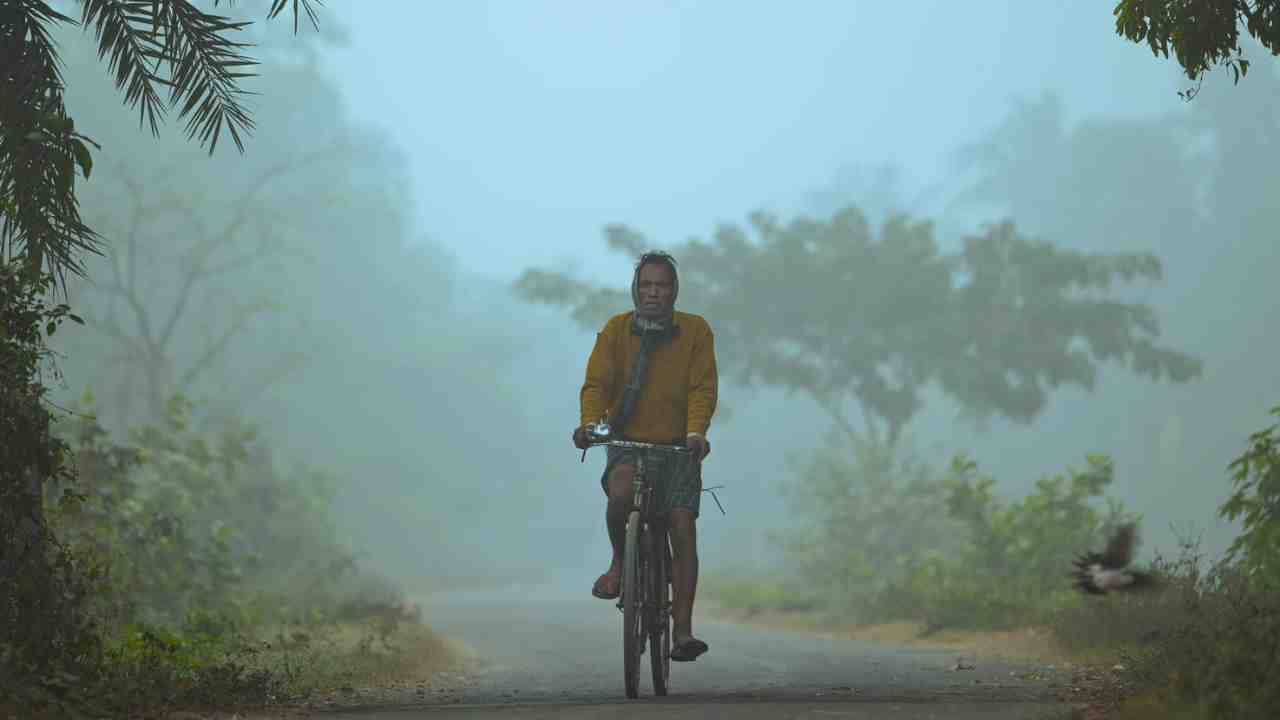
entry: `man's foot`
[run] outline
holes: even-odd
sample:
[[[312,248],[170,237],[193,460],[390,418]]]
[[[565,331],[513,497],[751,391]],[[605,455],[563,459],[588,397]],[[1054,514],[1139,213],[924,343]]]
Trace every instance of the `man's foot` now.
[[[694,661],[702,654],[708,651],[709,647],[705,642],[692,637],[680,639],[673,639],[673,646],[670,655],[671,661],[683,662]]]
[[[600,576],[596,581],[592,589],[592,595],[597,598],[609,600],[610,599],[616,599],[620,593],[621,575],[620,571],[610,571]]]

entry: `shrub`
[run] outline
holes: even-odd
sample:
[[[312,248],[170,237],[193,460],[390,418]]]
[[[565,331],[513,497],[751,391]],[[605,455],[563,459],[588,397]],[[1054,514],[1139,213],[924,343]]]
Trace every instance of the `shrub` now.
[[[1141,618],[1145,642],[1122,653],[1138,687],[1160,698],[1164,706],[1195,710],[1200,718],[1270,719],[1280,705],[1280,685],[1274,681],[1280,666],[1280,590],[1268,581],[1259,581],[1250,567],[1234,558],[1222,558],[1201,572],[1198,556],[1175,563],[1166,570],[1168,590],[1147,603],[1159,609]],[[1113,614],[1113,608],[1106,608],[1097,618]]]
[[[356,555],[338,538],[330,507],[336,480],[318,469],[300,465],[282,472],[253,428],[233,422],[212,433],[197,432],[188,424],[192,406],[180,397],[172,400],[165,423],[135,429],[128,444],[112,442],[91,411],[78,413],[63,425],[78,471],[81,502],[55,516],[59,532],[70,543],[102,564],[110,575],[111,591],[102,595],[99,607],[119,627],[135,623],[175,627],[193,624],[209,631],[230,632],[271,623],[314,621],[333,617],[343,602],[372,587],[366,576],[357,588]],[[385,600],[395,600],[395,590],[379,586]]]
[[[946,546],[956,527],[945,518],[944,487],[930,467],[914,458],[901,456],[880,445],[869,444],[859,448],[852,459],[836,448],[819,449],[807,464],[795,468],[799,481],[789,491],[788,500],[802,527],[782,534],[779,540],[793,570],[804,586],[821,595],[833,611],[868,621],[880,613],[877,603],[915,573],[923,557],[932,550]]]
[[[73,554],[54,536],[45,520],[42,489],[49,480],[70,479],[70,471],[62,462],[67,446],[51,432],[52,415],[46,405],[46,392],[41,375],[46,370],[55,372],[45,340],[66,319],[77,320],[65,305],[53,305],[46,300],[53,281],[48,275],[33,281],[15,264],[0,259],[0,539],[0,613],[0,706],[8,702],[22,708],[37,703],[56,703],[93,668],[87,660],[97,651],[97,636],[91,618],[81,611],[84,599],[92,593],[92,578],[82,573]],[[57,502],[74,499],[72,492]]]
[[[887,448],[864,448],[850,461],[828,449],[801,472],[801,482],[793,491],[793,505],[807,527],[784,537],[784,546],[798,575],[859,621],[924,620],[929,631],[945,627],[1006,628],[1030,622],[1045,622],[1056,612],[1080,602],[1066,580],[1073,555],[1104,540],[1107,533],[1126,518],[1120,503],[1104,498],[1113,477],[1113,466],[1106,456],[1088,456],[1085,468],[1037,480],[1034,491],[1019,501],[1007,502],[996,495],[994,478],[979,473],[976,462],[957,456],[944,476],[922,463],[898,457]]]
[[[1280,425],[1273,425],[1250,436],[1246,451],[1230,464],[1233,492],[1220,509],[1220,514],[1228,519],[1242,521],[1243,529],[1229,550],[1229,558],[1239,560],[1242,571],[1276,585],[1280,585],[1280,437],[1276,437]],[[1272,410],[1273,415],[1280,417],[1280,405]]]

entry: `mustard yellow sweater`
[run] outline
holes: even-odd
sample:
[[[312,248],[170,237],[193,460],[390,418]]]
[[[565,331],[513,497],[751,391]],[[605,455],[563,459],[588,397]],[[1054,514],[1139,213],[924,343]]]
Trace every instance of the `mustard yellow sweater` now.
[[[673,320],[680,330],[674,339],[655,348],[649,358],[646,380],[630,419],[622,433],[629,439],[644,442],[667,443],[685,438],[688,433],[706,434],[717,403],[718,381],[713,334],[707,321],[699,315],[676,311]],[[631,331],[633,311],[612,317],[598,335],[586,369],[586,377],[580,395],[582,425],[598,422],[607,414],[611,419],[620,413],[623,390],[630,377],[632,365],[642,339]]]

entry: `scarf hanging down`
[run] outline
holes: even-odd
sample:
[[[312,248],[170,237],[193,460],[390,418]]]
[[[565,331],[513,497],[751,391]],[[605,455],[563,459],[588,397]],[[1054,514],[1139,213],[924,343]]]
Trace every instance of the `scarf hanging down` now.
[[[610,423],[611,431],[619,436],[632,414],[645,382],[649,357],[653,349],[662,343],[675,337],[679,332],[679,327],[674,324],[671,316],[661,319],[648,319],[635,315],[632,322],[632,334],[641,336],[641,344],[633,363],[631,377],[624,389],[620,412]]]

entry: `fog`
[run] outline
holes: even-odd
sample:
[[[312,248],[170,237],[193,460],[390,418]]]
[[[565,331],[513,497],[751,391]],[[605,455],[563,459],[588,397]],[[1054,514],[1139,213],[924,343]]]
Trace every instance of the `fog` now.
[[[1148,547],[1172,548],[1175,527],[1204,533],[1208,546],[1221,550],[1234,534],[1215,514],[1228,489],[1226,467],[1277,400],[1276,190],[1280,189],[1277,63],[1255,51],[1254,68],[1238,87],[1214,73],[1192,104],[1176,96],[1187,84],[1174,65],[1114,35],[1110,2],[814,3],[788,9],[724,3],[429,3],[329,3],[321,9],[321,33],[283,21],[257,25],[261,77],[248,82],[257,125],[241,157],[226,139],[209,159],[171,117],[156,140],[123,105],[79,30],[60,34],[76,125],[104,146],[80,198],[86,219],[119,251],[137,237],[136,298],[150,310],[157,338],[166,313],[182,307],[157,377],[192,394],[205,418],[239,415],[260,424],[275,454],[322,466],[338,478],[342,529],[373,565],[407,583],[554,578],[560,588],[584,593],[608,561],[598,449],[583,464],[569,440],[593,333],[576,326],[566,309],[530,304],[511,287],[526,268],[560,269],[597,284],[625,287],[633,261],[604,245],[603,226],[625,222],[668,248],[763,208],[787,217],[857,205],[877,221],[898,210],[934,220],[942,248],[1001,218],[1062,247],[1099,252],[1155,252],[1164,263],[1165,281],[1131,291],[1158,309],[1164,342],[1204,360],[1204,375],[1186,386],[1151,382],[1109,367],[1095,391],[1060,388],[1036,423],[971,426],[938,394],[909,429],[912,447],[939,464],[966,450],[1015,498],[1041,476],[1083,463],[1086,452],[1110,453],[1117,462],[1113,494],[1142,515]],[[706,473],[728,514],[704,497],[699,531],[703,570],[777,565],[767,532],[793,524],[778,490],[797,480],[785,459],[821,447],[832,423],[805,396],[723,384]],[[113,311],[127,336],[139,314],[123,300],[107,304],[110,262],[94,259],[90,284],[77,284],[91,326],[66,337],[62,403],[93,390],[106,421],[120,433],[149,412],[145,371],[106,326]],[[201,281],[183,306],[184,274],[196,262],[184,250],[227,229],[242,251],[227,249],[213,263],[249,261]],[[797,278],[780,278],[743,295],[778,293]]]

